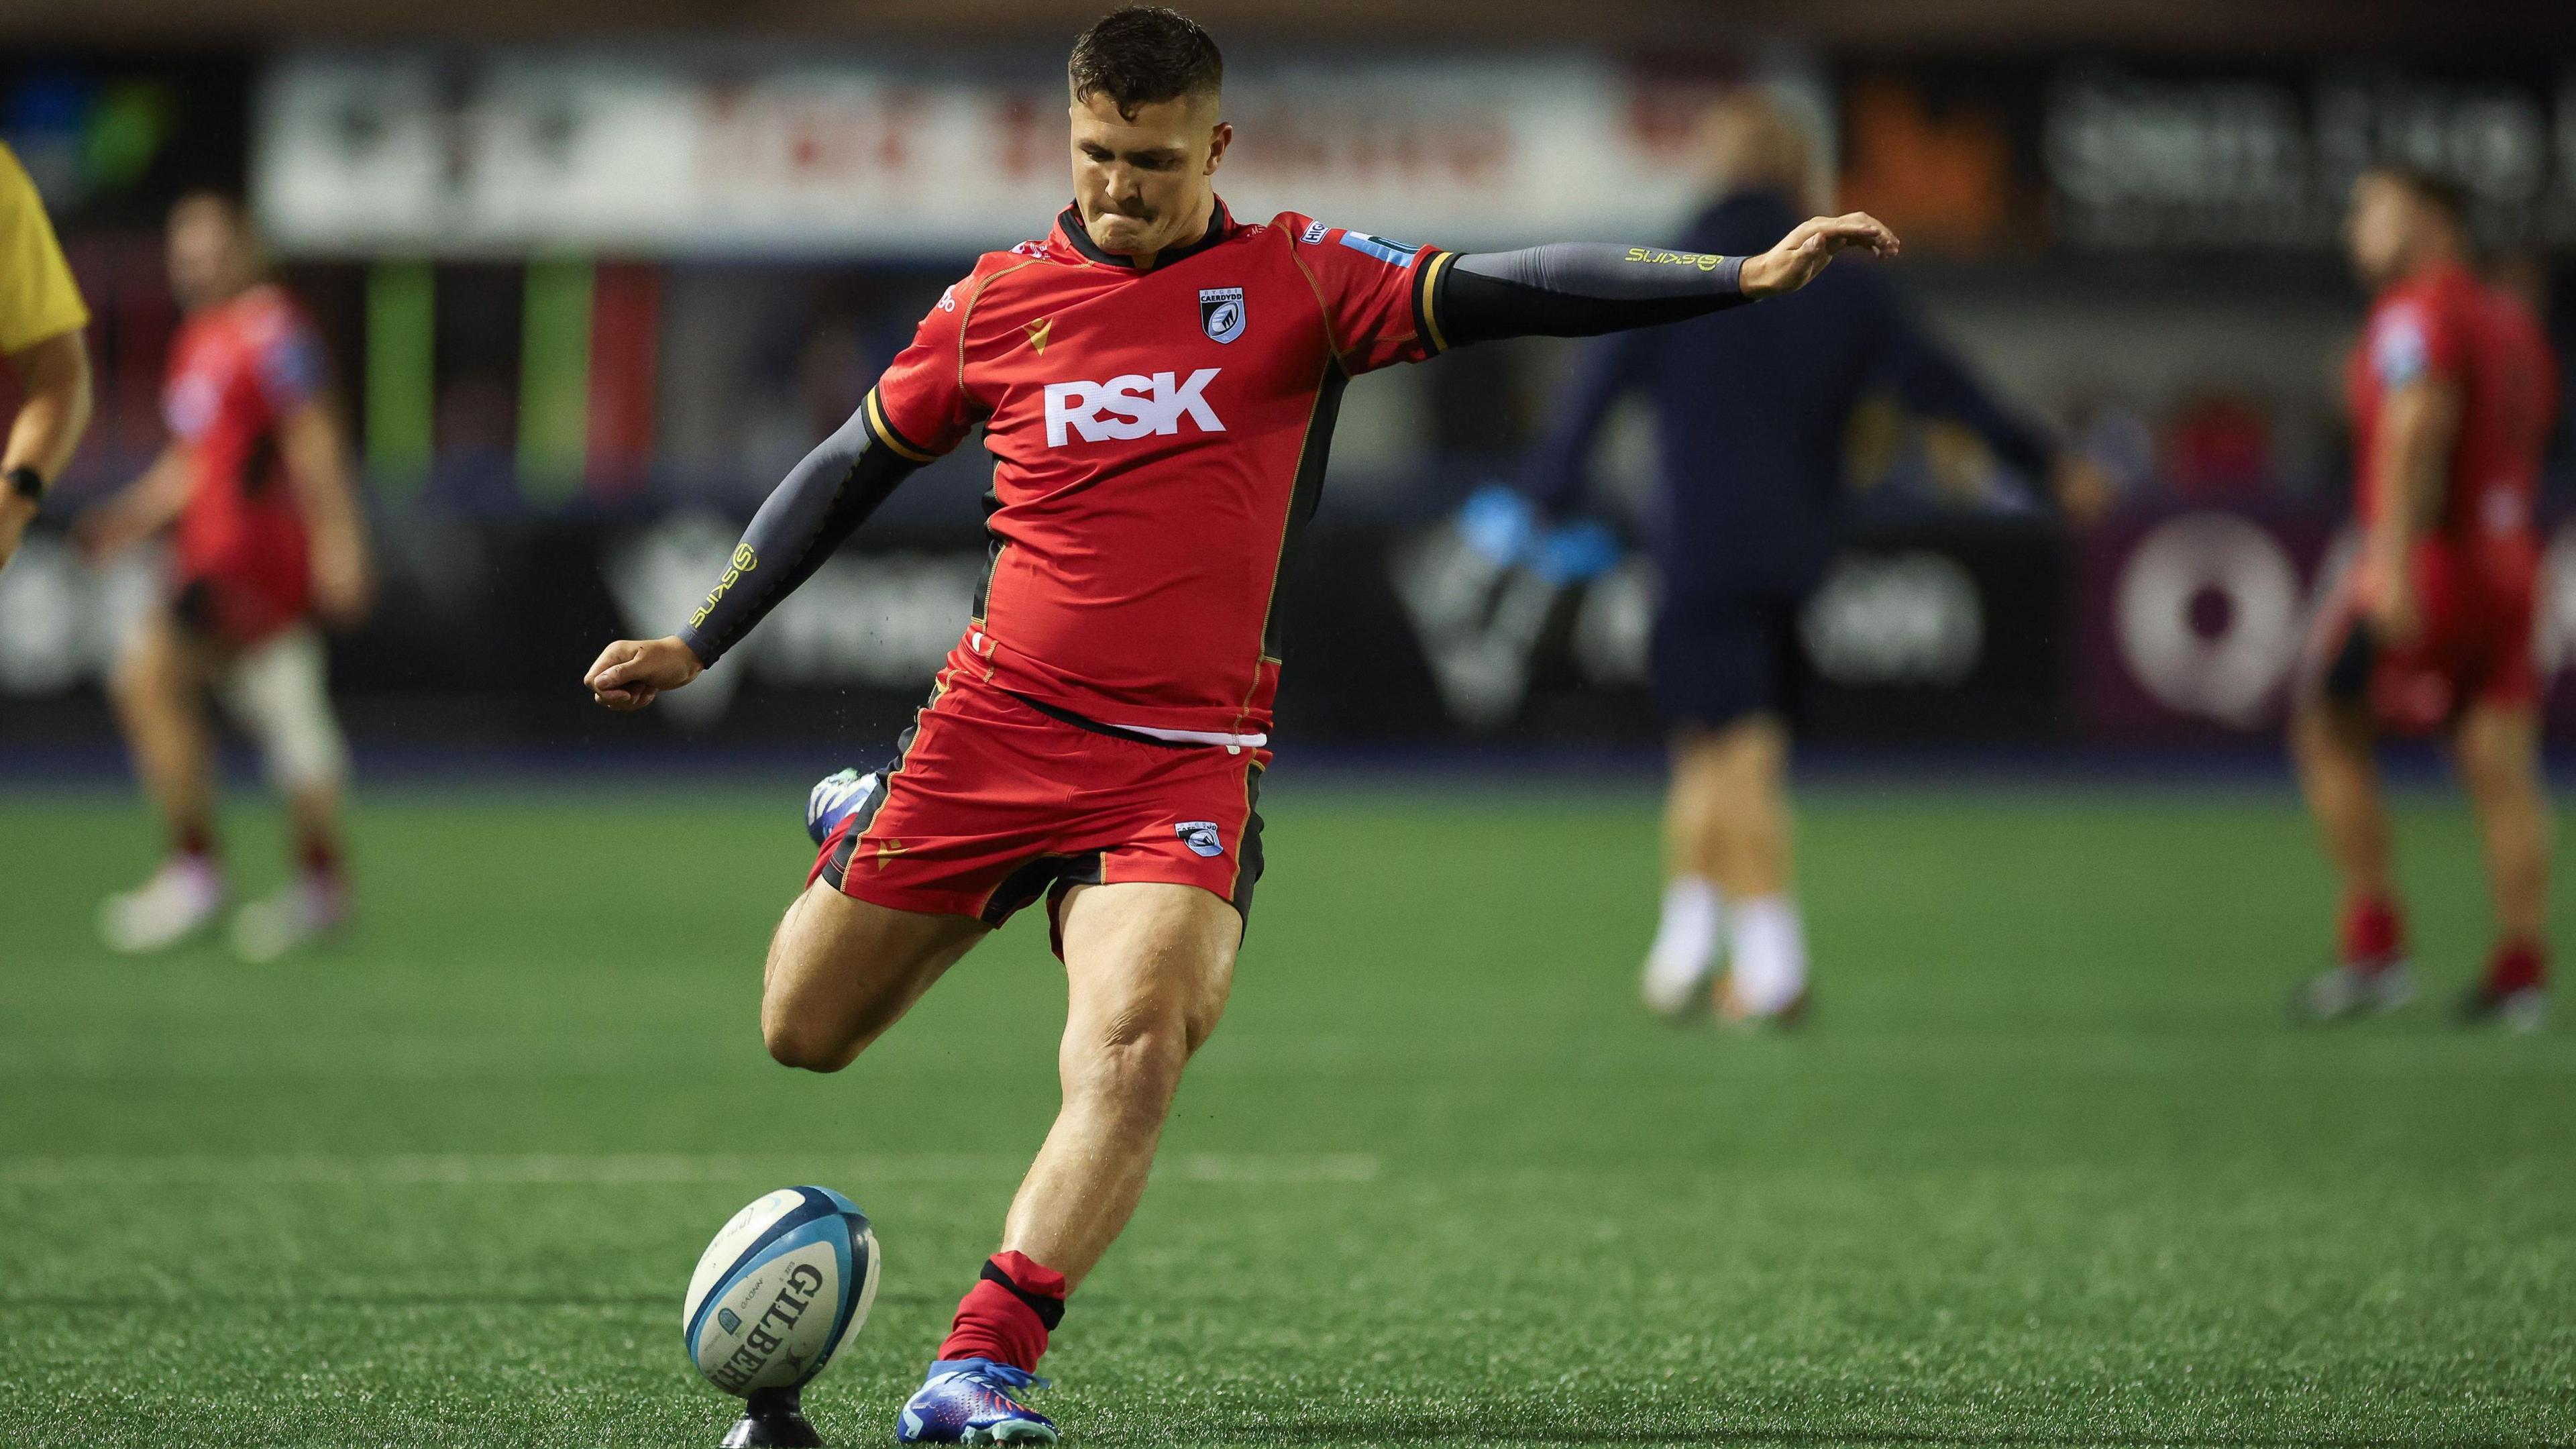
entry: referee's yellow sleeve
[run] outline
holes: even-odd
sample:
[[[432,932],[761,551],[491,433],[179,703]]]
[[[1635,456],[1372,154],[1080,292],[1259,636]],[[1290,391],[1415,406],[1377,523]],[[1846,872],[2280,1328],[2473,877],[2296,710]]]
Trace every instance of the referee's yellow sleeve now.
[[[12,353],[84,326],[91,320],[30,177],[5,143],[0,143],[0,353]]]

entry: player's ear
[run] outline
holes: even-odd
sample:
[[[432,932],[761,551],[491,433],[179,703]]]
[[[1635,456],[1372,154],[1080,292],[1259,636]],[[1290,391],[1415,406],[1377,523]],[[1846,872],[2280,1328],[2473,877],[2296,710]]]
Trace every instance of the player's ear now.
[[[1214,175],[1235,133],[1230,123],[1220,121],[1213,128],[1211,135],[1211,145],[1205,174]]]

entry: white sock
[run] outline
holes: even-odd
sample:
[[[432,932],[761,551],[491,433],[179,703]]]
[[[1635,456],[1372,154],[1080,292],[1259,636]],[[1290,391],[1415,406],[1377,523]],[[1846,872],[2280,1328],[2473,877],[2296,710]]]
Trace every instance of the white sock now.
[[[1768,1015],[1786,1008],[1806,985],[1807,963],[1802,921],[1795,903],[1783,893],[1738,901],[1731,912],[1730,970],[1735,995],[1745,1008],[1758,1015]]]
[[[1716,885],[1703,878],[1685,875],[1671,880],[1664,892],[1658,930],[1646,961],[1647,990],[1665,998],[1682,997],[1712,972],[1721,941],[1724,902]]]

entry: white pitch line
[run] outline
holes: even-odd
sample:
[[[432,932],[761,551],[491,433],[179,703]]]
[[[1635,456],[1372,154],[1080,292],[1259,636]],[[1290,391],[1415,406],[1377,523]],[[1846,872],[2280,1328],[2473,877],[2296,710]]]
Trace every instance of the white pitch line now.
[[[0,1159],[0,1188],[68,1188],[169,1185],[263,1185],[440,1186],[680,1184],[786,1180],[837,1181],[856,1185],[1018,1181],[1028,1161],[997,1154],[894,1154],[871,1157],[800,1158],[699,1154],[406,1154],[379,1156],[295,1156],[109,1155]],[[1365,1154],[1184,1153],[1157,1163],[1158,1180],[1201,1184],[1266,1186],[1373,1182],[1380,1174],[1379,1158]]]

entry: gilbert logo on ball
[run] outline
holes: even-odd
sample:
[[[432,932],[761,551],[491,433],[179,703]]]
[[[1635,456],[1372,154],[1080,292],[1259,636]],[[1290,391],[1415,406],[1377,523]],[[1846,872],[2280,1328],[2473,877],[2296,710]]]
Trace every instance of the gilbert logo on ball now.
[[[742,1209],[721,1229],[696,1266],[683,1307],[684,1342],[697,1369],[718,1388],[735,1395],[800,1386],[818,1376],[867,1319],[879,1282],[880,1255],[869,1220],[849,1199],[824,1187],[800,1186],[770,1192]]]

